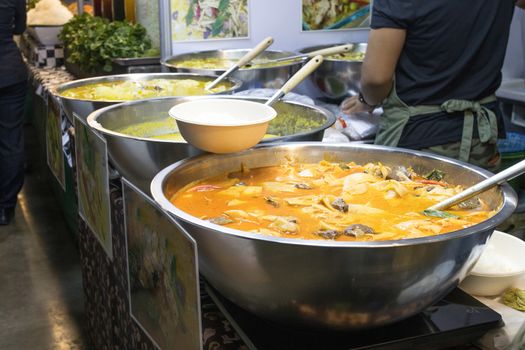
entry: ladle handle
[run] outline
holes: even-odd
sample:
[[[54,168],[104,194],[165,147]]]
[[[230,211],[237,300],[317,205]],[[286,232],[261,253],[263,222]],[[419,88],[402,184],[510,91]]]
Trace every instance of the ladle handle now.
[[[456,195],[431,207],[427,210],[443,210],[460,203],[491,188],[504,182],[512,179],[524,173],[525,173],[525,160],[523,160],[518,163],[476,184],[470,187]]]
[[[319,55],[326,56],[343,53],[348,52],[349,52],[353,49],[354,45],[355,44],[344,44],[346,45],[341,45],[318,50],[307,53],[308,58],[309,57],[313,57]]]
[[[323,56],[319,55],[314,57],[307,63],[285,83],[265,104],[269,106],[273,105],[279,99],[289,92],[320,66],[323,61]]]
[[[274,39],[271,37],[267,37],[256,45],[255,47],[248,52],[246,54],[227,70],[211,83],[205,87],[208,91],[214,87],[226,77],[241,67],[248,63],[261,53],[273,43]]]
[[[240,59],[238,60],[236,64],[238,67],[242,67],[248,63],[265,50],[274,42],[273,38],[269,36],[260,42],[251,50],[247,53]]]

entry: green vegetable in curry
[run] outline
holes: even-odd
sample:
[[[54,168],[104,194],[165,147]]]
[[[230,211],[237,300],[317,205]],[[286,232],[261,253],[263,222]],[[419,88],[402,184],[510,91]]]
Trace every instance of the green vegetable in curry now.
[[[131,136],[155,139],[166,140],[184,141],[178,130],[175,119],[168,117],[167,118],[124,126],[114,130],[117,132]],[[284,136],[305,132],[321,127],[325,122],[324,118],[305,118],[298,114],[288,112],[286,113],[279,113],[277,117],[270,122],[267,132],[264,138],[268,138]]]
[[[525,311],[525,290],[523,290],[516,288],[509,288],[503,295],[502,300],[504,304],[510,307],[520,311]]]

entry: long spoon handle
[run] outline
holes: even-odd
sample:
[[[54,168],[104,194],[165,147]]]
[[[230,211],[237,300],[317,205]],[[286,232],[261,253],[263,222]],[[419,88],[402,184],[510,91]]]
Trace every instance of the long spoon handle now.
[[[308,58],[309,57],[313,57],[317,55],[327,56],[335,54],[345,53],[346,52],[350,52],[354,46],[354,44],[344,44],[346,45],[341,45],[318,50],[307,53]]]
[[[256,45],[255,47],[248,52],[232,66],[206,87],[207,90],[210,90],[214,87],[221,81],[232,73],[248,63],[265,50],[273,43],[274,39],[271,37],[267,37]]]
[[[512,179],[524,173],[525,173],[525,159],[516,164],[470,187],[456,195],[427,209],[430,210],[443,210],[462,202],[491,188],[504,182]]]
[[[323,61],[323,56],[319,55],[313,58],[306,64],[285,83],[265,104],[269,106],[273,105],[277,101],[294,88],[310,74],[320,66]]]

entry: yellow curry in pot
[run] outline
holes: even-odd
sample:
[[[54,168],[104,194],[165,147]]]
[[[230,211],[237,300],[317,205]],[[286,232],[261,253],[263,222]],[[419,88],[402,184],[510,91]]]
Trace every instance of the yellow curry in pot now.
[[[85,100],[116,102],[136,100],[159,97],[178,96],[206,95],[212,93],[220,93],[232,88],[232,84],[228,82],[221,82],[210,91],[206,90],[205,86],[210,82],[196,79],[152,79],[150,80],[120,80],[88,84],[64,90],[61,94],[62,97]]]
[[[425,175],[416,174],[413,170],[402,167],[389,167],[379,164],[335,163],[323,161],[313,164],[289,164],[251,169],[244,168],[240,171],[192,182],[174,194],[169,200],[178,208],[196,217],[225,227],[267,235],[291,238],[353,241],[393,240],[429,236],[459,230],[483,221],[495,214],[478,198],[464,202],[446,212],[423,212],[426,208],[463,190],[461,186],[452,185],[443,181],[443,174],[437,170]]]

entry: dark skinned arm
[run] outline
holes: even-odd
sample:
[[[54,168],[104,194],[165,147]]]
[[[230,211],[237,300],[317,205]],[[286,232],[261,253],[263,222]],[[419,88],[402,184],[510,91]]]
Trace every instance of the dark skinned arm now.
[[[521,7],[519,8],[525,9],[525,0],[517,0],[516,2],[516,6]]]
[[[361,92],[366,102],[370,105],[378,105],[387,97],[391,90],[395,71],[397,63],[405,42],[406,34],[406,30],[402,29],[387,28],[371,29],[369,37],[366,56],[363,63],[361,77]],[[370,107],[358,101],[357,95],[344,100],[341,106],[343,112],[347,114],[366,111],[371,111]]]

